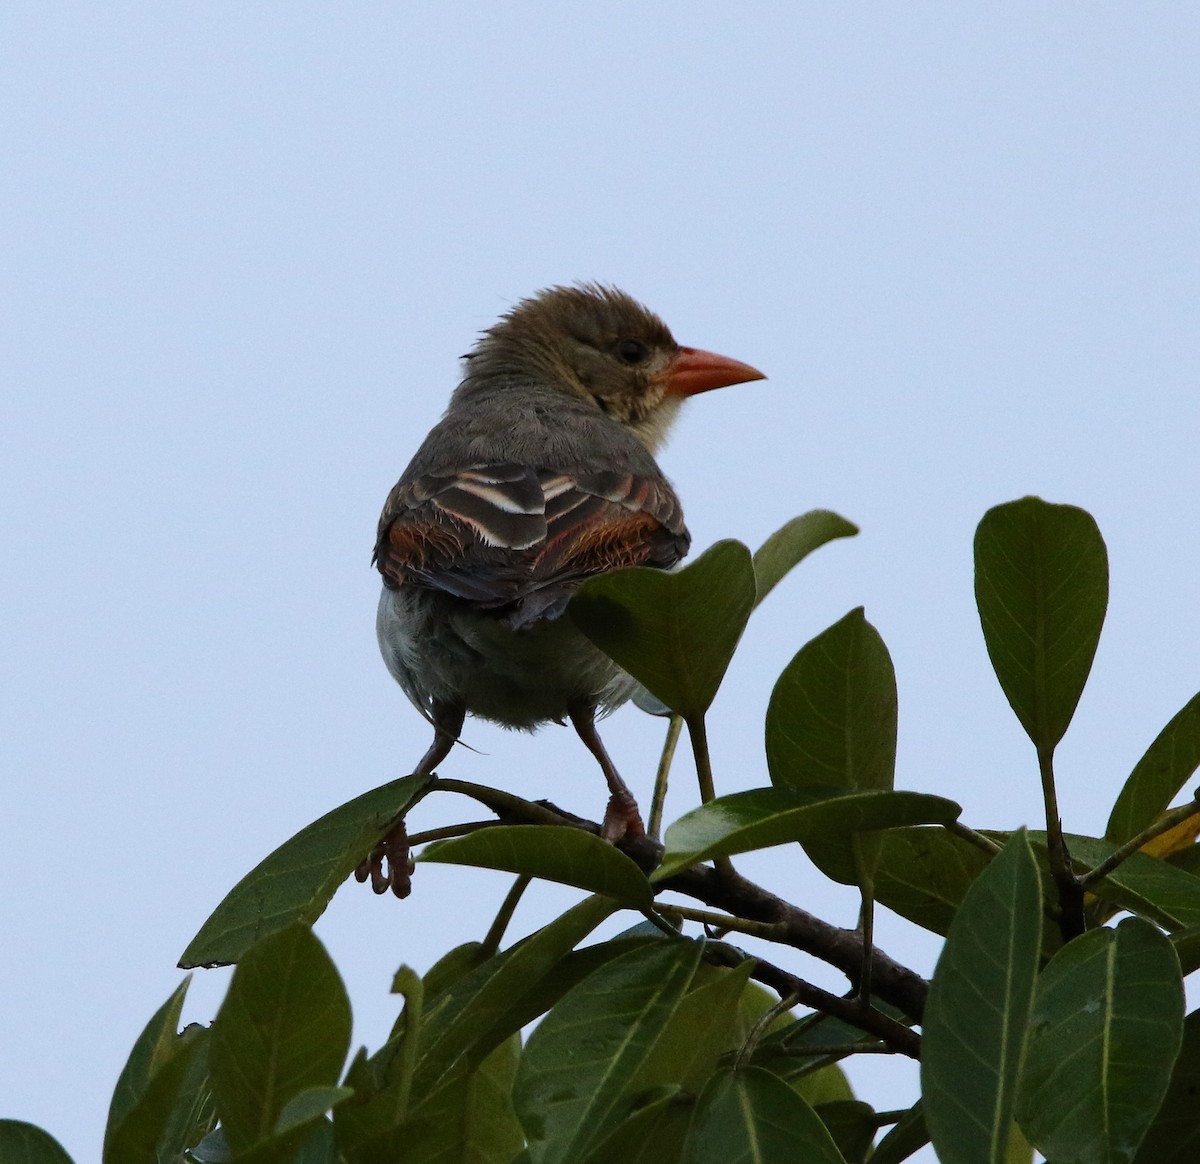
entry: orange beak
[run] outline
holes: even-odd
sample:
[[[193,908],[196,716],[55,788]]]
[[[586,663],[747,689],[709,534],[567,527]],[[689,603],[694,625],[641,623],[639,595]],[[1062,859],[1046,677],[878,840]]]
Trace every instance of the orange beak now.
[[[762,372],[745,363],[710,352],[682,346],[661,374],[668,395],[685,397],[722,387],[766,378]]]

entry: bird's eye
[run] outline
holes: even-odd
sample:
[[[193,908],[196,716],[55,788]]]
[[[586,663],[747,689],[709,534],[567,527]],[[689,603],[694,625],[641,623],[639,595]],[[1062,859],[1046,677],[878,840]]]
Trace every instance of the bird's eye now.
[[[630,365],[635,365],[644,362],[650,354],[647,346],[639,341],[626,339],[618,342],[615,346],[614,351],[618,358],[623,362]]]

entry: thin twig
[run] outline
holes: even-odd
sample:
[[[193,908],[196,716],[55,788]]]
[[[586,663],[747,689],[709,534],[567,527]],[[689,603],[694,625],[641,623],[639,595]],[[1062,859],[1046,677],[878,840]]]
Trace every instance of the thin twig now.
[[[920,1059],[920,1038],[915,1032],[873,1007],[863,1006],[857,998],[834,995],[759,958],[755,958],[755,967],[750,976],[774,990],[784,999],[794,995],[797,1001],[825,1012],[879,1038],[894,1051],[915,1059]],[[710,957],[730,966],[740,965],[749,955],[725,943],[710,943],[708,949]]]
[[[411,847],[440,840],[457,838],[483,829],[495,827],[498,822],[493,820],[468,822],[425,831],[408,835],[408,842]]]
[[[1077,880],[1081,890],[1088,891],[1110,874],[1126,860],[1156,838],[1176,827],[1200,812],[1200,808],[1194,801],[1167,812],[1155,822],[1116,849],[1109,857]]]
[[[862,958],[861,933],[832,925],[810,914],[734,872],[723,874],[710,866],[698,865],[677,873],[657,888],[677,892],[746,921],[758,921],[780,926],[774,940],[809,954],[841,970],[855,986],[861,980]],[[498,790],[468,782],[437,778],[433,789],[469,796],[497,813],[503,822],[566,825],[599,834],[600,824],[563,814],[543,805]],[[928,992],[928,981],[875,947],[872,957],[872,986],[874,995],[901,1010],[909,1019],[920,1022]],[[625,838],[616,845],[648,874],[661,863],[663,846],[649,838]]]

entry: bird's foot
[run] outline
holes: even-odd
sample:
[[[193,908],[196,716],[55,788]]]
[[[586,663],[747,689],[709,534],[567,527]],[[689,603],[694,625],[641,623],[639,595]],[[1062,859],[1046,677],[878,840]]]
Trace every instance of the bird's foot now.
[[[646,832],[636,801],[628,790],[613,792],[609,800],[600,833],[601,838],[614,844],[627,837],[633,840],[645,838]]]
[[[389,890],[399,898],[406,898],[411,892],[411,877],[415,868],[410,849],[404,820],[400,818],[355,870],[355,877],[360,884],[369,878],[375,894],[382,894]]]

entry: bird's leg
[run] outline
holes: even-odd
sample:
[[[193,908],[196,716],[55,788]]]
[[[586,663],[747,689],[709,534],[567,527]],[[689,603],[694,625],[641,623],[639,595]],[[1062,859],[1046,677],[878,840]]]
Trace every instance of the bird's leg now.
[[[610,796],[601,830],[601,836],[612,843],[626,836],[636,839],[645,836],[645,829],[635,799],[610,758],[595,728],[594,721],[596,708],[592,704],[582,703],[570,706],[568,716],[579,737],[600,764],[610,790]]]
[[[411,876],[415,867],[410,853],[404,816],[400,815],[387,833],[355,870],[355,877],[360,883],[370,878],[374,893],[381,894],[389,889],[399,898],[407,897],[411,891]],[[457,740],[465,718],[465,709],[459,704],[440,704],[433,707],[431,716],[435,729],[435,738],[415,769],[412,775],[430,775],[449,753]]]

